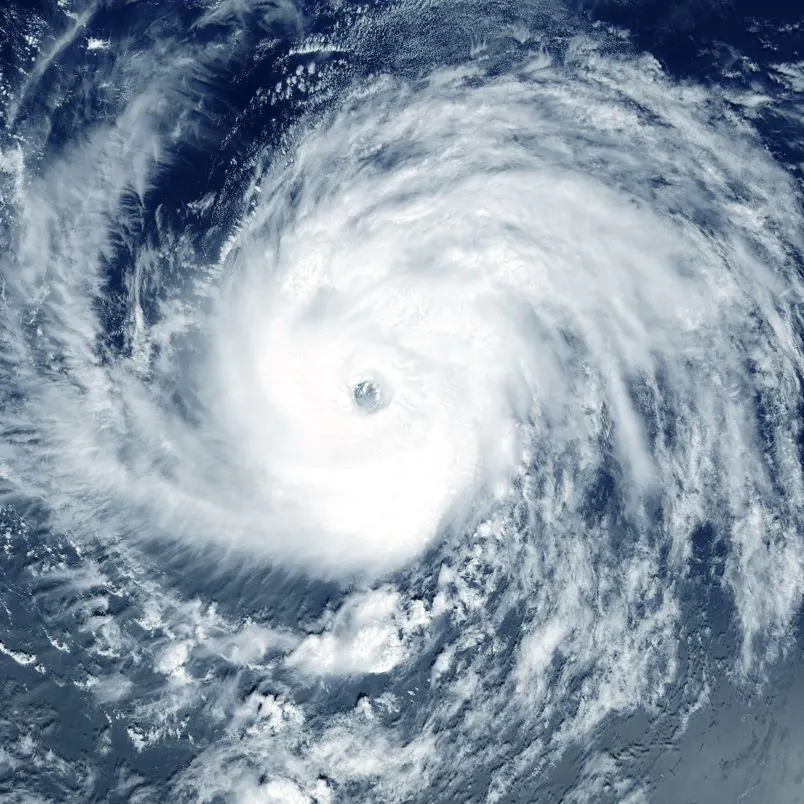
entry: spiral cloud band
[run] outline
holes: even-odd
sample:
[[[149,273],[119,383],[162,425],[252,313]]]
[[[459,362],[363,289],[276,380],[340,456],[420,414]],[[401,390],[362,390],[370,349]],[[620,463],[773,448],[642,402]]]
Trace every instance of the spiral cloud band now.
[[[462,66],[438,66],[418,78],[371,76],[286,134],[281,148],[263,148],[254,160],[238,215],[214,259],[201,265],[186,231],[137,248],[123,290],[123,349],[102,349],[105,265],[134,228],[136,200],[147,198],[168,141],[168,70],[150,75],[116,120],[29,177],[23,156],[12,148],[1,155],[13,248],[5,259],[4,364],[8,386],[4,471],[9,488],[47,500],[60,527],[146,554],[154,542],[276,567],[314,579],[400,584],[397,590],[369,591],[313,633],[284,638],[269,672],[302,676],[392,673],[433,644],[436,623],[447,620],[462,636],[439,648],[430,673],[431,707],[415,738],[375,714],[307,723],[294,704],[271,701],[271,726],[238,709],[226,737],[180,779],[180,789],[246,796],[248,770],[234,783],[223,770],[269,754],[267,800],[321,800],[324,777],[343,785],[370,780],[380,801],[405,800],[461,758],[442,735],[447,722],[455,746],[477,739],[477,723],[516,722],[529,736],[528,750],[498,759],[477,748],[477,760],[497,769],[489,786],[498,793],[612,712],[655,703],[675,673],[681,594],[696,534],[708,527],[726,547],[721,583],[735,603],[743,670],[750,671],[783,647],[804,586],[804,490],[800,413],[801,206],[793,181],[772,159],[738,109],[709,89],[670,82],[651,58],[619,53],[580,35],[558,57],[525,46],[508,69],[491,69],[481,51]],[[522,635],[507,671],[485,682],[497,630],[515,616]],[[201,645],[198,627],[156,669],[173,678]],[[545,728],[561,701],[574,703],[554,737]],[[379,765],[396,748],[399,764]],[[126,225],[108,223],[122,209]]]
[[[228,245],[220,293],[202,326],[202,358],[185,359],[180,338],[161,346],[167,373],[179,366],[198,418],[190,425],[163,409],[159,382],[130,393],[136,442],[155,447],[123,467],[96,465],[125,501],[133,486],[148,487],[146,504],[173,529],[242,543],[315,572],[398,568],[447,528],[462,529],[494,499],[503,501],[518,472],[539,471],[540,451],[571,457],[572,485],[592,479],[603,449],[616,462],[633,516],[658,503],[672,519],[695,498],[727,497],[736,525],[758,515],[749,500],[771,493],[770,469],[782,485],[767,517],[798,500],[800,473],[791,458],[795,434],[785,384],[799,366],[791,315],[778,301],[799,293],[794,273],[783,268],[793,223],[779,213],[786,180],[732,120],[715,129],[689,89],[688,110],[671,105],[664,88],[613,112],[600,78],[557,83],[553,70],[537,61],[512,78],[485,80],[471,68],[438,73],[416,90],[382,82],[300,140],[290,163],[259,177],[251,192],[261,201]],[[753,410],[730,390],[747,385],[774,396],[781,427],[774,433],[776,466],[767,467]],[[85,455],[66,445],[80,478]],[[359,404],[360,387],[373,393],[371,407]]]
[[[673,377],[671,387],[685,389],[678,404],[693,410],[712,408],[703,384],[711,383],[711,366],[700,358],[701,341],[735,329],[749,304],[739,274],[753,283],[749,293],[768,299],[778,280],[746,253],[729,265],[718,242],[709,241],[677,211],[654,209],[671,201],[646,185],[623,197],[607,186],[605,172],[634,171],[620,140],[595,144],[598,175],[588,170],[578,144],[558,137],[590,99],[580,93],[553,100],[551,76],[525,76],[469,89],[470,73],[446,73],[417,95],[387,86],[300,143],[293,165],[261,186],[264,202],[239,238],[231,286],[224,295],[219,349],[208,387],[222,398],[220,421],[238,427],[230,437],[264,479],[267,513],[287,505],[313,517],[290,544],[290,554],[355,568],[409,560],[446,524],[465,525],[472,506],[492,491],[500,493],[528,460],[528,449],[540,434],[561,451],[573,444],[584,454],[595,448],[608,419],[613,427],[611,445],[637,495],[653,481],[667,485],[653,457],[644,415],[629,396],[629,385],[642,380],[657,401],[664,395],[656,386],[657,365]],[[378,389],[382,407],[369,415],[354,403],[354,389],[368,378]],[[647,183],[660,168],[647,156],[636,178]],[[738,370],[742,354],[727,351],[718,370]]]

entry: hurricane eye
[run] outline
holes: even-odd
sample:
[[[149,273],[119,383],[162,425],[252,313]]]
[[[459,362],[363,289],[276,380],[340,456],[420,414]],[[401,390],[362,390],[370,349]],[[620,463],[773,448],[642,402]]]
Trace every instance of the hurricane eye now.
[[[352,390],[353,401],[358,408],[367,413],[372,413],[378,411],[383,405],[383,399],[381,389],[375,380],[368,378],[360,381],[355,384]]]

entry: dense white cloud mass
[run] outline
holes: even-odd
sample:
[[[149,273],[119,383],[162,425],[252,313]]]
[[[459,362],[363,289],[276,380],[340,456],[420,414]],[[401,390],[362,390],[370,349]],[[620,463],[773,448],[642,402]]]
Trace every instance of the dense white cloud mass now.
[[[199,706],[222,731],[177,780],[177,793],[205,800],[227,794],[239,801],[361,800],[403,801],[453,795],[476,767],[488,768],[487,801],[499,800],[613,713],[657,706],[676,676],[685,578],[695,535],[706,529],[724,549],[723,588],[735,604],[742,672],[756,672],[783,647],[804,586],[804,493],[800,449],[801,206],[794,183],[716,90],[671,82],[653,59],[607,49],[605,33],[577,35],[551,56],[521,31],[519,54],[502,68],[480,46],[467,64],[435,67],[415,80],[383,75],[359,82],[288,133],[280,149],[261,148],[224,247],[206,265],[192,262],[191,231],[138,249],[126,274],[126,352],[101,354],[105,264],[158,176],[183,129],[163,124],[180,95],[173,74],[216,63],[214,48],[137,65],[129,100],[114,123],[100,125],[33,174],[21,145],[0,154],[11,237],[4,265],[3,360],[16,396],[5,415],[4,474],[12,488],[45,499],[59,527],[107,543],[126,570],[148,643],[101,614],[83,625],[110,658],[133,652],[166,680],[158,701],[130,701],[131,739],[138,748],[183,731],[182,711]],[[350,579],[358,585],[323,617],[289,629],[175,601],[148,576],[153,543],[224,566],[273,566],[316,581]],[[389,677],[388,689],[318,710],[293,697],[298,686],[361,675]],[[641,800],[638,784],[620,778],[612,757],[590,758],[577,801],[614,782],[623,800]],[[244,695],[207,670],[211,656],[271,682]],[[133,697],[122,657],[112,679],[86,680],[104,704]],[[159,273],[172,250],[178,279]],[[296,73],[295,87],[317,75],[312,66]],[[223,6],[211,10],[208,25],[228,17]],[[115,47],[91,38],[90,51]]]

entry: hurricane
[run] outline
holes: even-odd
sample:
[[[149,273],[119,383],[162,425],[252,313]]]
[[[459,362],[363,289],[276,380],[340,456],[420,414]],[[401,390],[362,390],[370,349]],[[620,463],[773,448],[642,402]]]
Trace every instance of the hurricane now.
[[[680,78],[620,28],[558,3],[402,2],[360,5],[229,2],[82,4],[64,0],[36,18],[6,17],[23,70],[3,76],[0,151],[0,316],[3,652],[24,690],[42,684],[33,715],[24,696],[2,723],[4,783],[13,800],[271,802],[668,801],[628,749],[612,750],[607,730],[643,717],[642,738],[618,732],[621,744],[680,741],[697,713],[710,711],[721,677],[746,695],[765,690],[794,647],[804,587],[804,435],[802,431],[802,212],[800,172],[763,138],[762,113],[801,128],[801,66],[775,63],[772,87]],[[66,745],[71,711],[88,723],[75,751]]]

